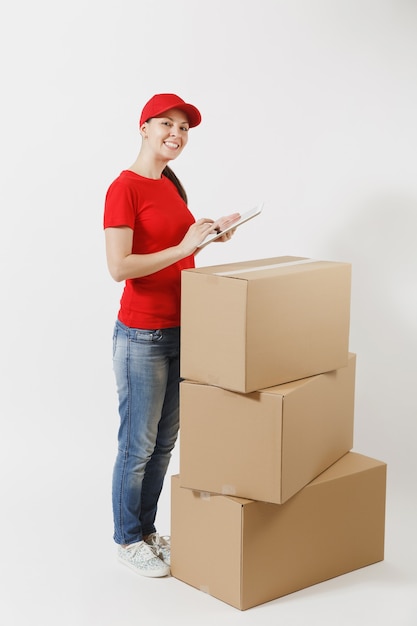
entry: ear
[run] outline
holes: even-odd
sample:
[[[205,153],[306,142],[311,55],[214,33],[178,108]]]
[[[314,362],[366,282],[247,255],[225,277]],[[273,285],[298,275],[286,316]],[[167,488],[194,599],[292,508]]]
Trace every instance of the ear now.
[[[141,134],[143,138],[145,138],[147,137],[147,133],[148,123],[146,122],[144,122],[139,128]]]

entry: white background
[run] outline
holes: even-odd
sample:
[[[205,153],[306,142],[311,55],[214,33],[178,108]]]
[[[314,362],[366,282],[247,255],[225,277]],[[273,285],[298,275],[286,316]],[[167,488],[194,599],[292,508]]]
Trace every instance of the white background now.
[[[0,614],[2,625],[127,626],[141,623],[226,624],[415,625],[417,621],[416,481],[417,267],[416,223],[417,201],[417,3],[413,0],[184,0],[22,1],[3,5],[0,16],[1,102],[1,361],[0,430],[1,488]],[[353,263],[350,349],[357,354],[354,450],[388,463],[385,561],[242,613],[172,578],[156,581],[137,576],[116,562],[112,533],[110,486],[118,419],[111,360],[111,336],[122,287],[110,279],[105,262],[102,226],[103,197],[110,182],[134,160],[139,148],[138,118],[143,104],[153,93],[173,91],[201,108],[204,124],[191,131],[187,149],[173,166],[189,193],[190,207],[197,218],[250,209],[261,200],[266,202],[263,215],[240,229],[229,244],[212,244],[197,257],[199,266],[289,254]],[[169,484],[167,480],[159,512],[159,531],[169,533]],[[168,473],[178,472],[177,449]]]

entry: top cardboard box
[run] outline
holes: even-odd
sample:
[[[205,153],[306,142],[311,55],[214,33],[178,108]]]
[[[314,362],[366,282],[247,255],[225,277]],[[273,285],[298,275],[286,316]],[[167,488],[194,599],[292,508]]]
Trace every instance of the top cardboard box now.
[[[181,322],[181,374],[183,378],[243,393],[247,393],[337,369],[347,365],[349,348],[351,265],[343,262],[323,261],[299,257],[286,256],[215,266],[196,268],[182,271]]]

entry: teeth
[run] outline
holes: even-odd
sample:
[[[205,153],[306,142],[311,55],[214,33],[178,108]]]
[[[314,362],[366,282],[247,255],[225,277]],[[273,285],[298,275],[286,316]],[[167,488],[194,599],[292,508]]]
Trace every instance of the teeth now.
[[[178,148],[178,144],[171,142],[165,142],[165,145],[171,148],[176,148],[174,149]]]

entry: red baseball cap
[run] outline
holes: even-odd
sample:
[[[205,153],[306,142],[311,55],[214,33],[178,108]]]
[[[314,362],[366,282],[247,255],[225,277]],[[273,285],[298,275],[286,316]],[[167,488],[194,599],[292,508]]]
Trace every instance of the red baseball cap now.
[[[171,109],[176,108],[184,112],[187,116],[190,128],[199,125],[201,121],[201,115],[198,109],[194,106],[186,102],[176,94],[156,94],[146,103],[142,111],[140,118],[139,127],[148,120],[161,114]]]

